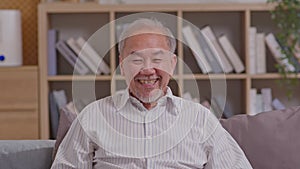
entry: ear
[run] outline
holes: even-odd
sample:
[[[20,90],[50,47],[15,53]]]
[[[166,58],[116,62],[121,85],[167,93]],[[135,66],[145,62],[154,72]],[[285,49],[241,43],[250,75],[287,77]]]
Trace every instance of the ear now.
[[[176,54],[173,54],[171,61],[172,71],[172,76],[174,73],[174,71],[176,67],[177,62],[177,58]]]
[[[124,77],[124,71],[123,68],[124,70],[123,66],[122,61],[123,63],[123,58],[121,54],[119,56],[119,65],[122,77],[123,75]]]

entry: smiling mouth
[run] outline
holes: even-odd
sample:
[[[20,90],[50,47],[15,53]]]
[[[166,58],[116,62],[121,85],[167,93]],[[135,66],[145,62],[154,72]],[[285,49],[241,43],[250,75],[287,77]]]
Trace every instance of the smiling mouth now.
[[[137,79],[138,82],[143,85],[153,85],[161,78],[153,78],[149,79]]]

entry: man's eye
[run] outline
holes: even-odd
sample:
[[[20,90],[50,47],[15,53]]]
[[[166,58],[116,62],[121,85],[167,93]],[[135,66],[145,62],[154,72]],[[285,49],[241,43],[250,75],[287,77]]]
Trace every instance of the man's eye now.
[[[142,64],[143,62],[144,61],[140,59],[136,59],[131,61],[135,64]]]
[[[161,59],[153,59],[153,62],[155,63],[159,63],[163,60]]]

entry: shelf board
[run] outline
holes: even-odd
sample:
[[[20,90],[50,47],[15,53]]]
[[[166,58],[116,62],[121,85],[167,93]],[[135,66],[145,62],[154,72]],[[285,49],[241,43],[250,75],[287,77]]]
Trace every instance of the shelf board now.
[[[196,79],[199,80],[218,79],[246,79],[248,77],[247,74],[208,74],[210,75],[204,74],[190,74],[188,75],[183,75],[183,79],[190,80]]]
[[[20,66],[4,67],[0,67],[0,71],[3,72],[15,72],[16,70],[19,71],[23,71],[21,72],[26,71],[36,71],[38,68],[38,66],[34,65],[30,65],[26,66]]]
[[[261,80],[266,79],[270,79],[268,80],[276,79],[280,79],[282,78],[280,74],[278,73],[265,73],[267,74],[262,74],[250,75],[250,78],[254,80],[259,79],[263,79]],[[294,75],[289,75],[288,77],[290,78],[294,78],[296,76]],[[298,73],[297,78],[300,78],[300,74],[299,75]]]
[[[208,3],[182,4],[124,4],[109,4],[87,3],[77,3],[55,2],[50,3],[41,3],[39,6],[46,9],[50,13],[74,13],[72,12],[80,13],[103,12],[108,12],[112,11],[121,12],[150,12],[158,11],[171,12],[175,12],[179,9],[185,12],[202,11],[242,11],[249,10],[260,11],[271,10],[275,8],[275,3],[268,4],[266,3]]]
[[[280,79],[282,78],[280,74],[276,73],[267,73],[265,74],[257,74],[253,75],[243,74],[209,74],[211,75],[203,74],[188,74],[182,75],[184,79],[188,80],[195,79],[203,80],[214,79],[225,79],[223,78],[230,79],[245,79],[248,77],[255,80],[256,79]],[[77,80],[84,81],[88,80],[107,81],[112,80],[112,76],[110,75],[99,75],[95,77],[94,75],[75,76],[71,75],[58,75],[54,76],[48,76],[48,81],[68,81]],[[117,80],[124,80],[124,77],[121,75],[116,75],[114,78]],[[16,69],[8,68],[0,68],[0,71],[12,71]],[[30,67],[25,68],[20,68],[20,70],[34,70],[37,68],[35,67]],[[179,79],[178,75],[174,75],[172,79]],[[296,77],[293,75],[289,75],[290,78]],[[300,78],[300,74],[298,74],[296,78]]]
[[[48,76],[47,80],[50,81],[70,81],[74,80],[83,81],[90,81],[94,80],[99,81],[109,81],[113,78],[109,75],[97,75],[99,76],[91,75],[86,75],[82,76],[78,75],[79,76],[67,75],[57,75],[55,76]]]

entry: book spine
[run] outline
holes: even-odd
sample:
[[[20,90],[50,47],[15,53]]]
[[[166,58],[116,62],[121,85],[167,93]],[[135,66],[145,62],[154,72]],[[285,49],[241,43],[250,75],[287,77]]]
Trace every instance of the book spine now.
[[[219,37],[219,41],[221,45],[229,59],[229,60],[233,66],[234,69],[236,73],[240,73],[244,71],[245,69],[244,65],[241,60],[239,55],[238,55],[236,51],[228,39],[224,34],[223,36]]]
[[[216,55],[218,54],[214,53],[213,46],[209,40],[200,32],[196,31],[194,31],[195,34],[198,40],[199,44],[202,49],[205,56],[211,66],[214,73],[222,73],[223,71],[221,66],[217,60]]]
[[[183,27],[182,31],[184,36],[187,43],[191,49],[198,64],[198,65],[202,71],[202,73],[206,74],[212,72],[212,68],[211,67],[208,63],[202,50],[197,40],[194,35],[192,30],[191,27],[187,26],[185,27]]]
[[[265,38],[265,41],[271,52],[275,59],[280,65],[284,66],[287,71],[293,72],[295,71],[295,67],[289,63],[288,59],[286,58],[284,54],[281,53],[281,48],[275,37],[273,33],[269,33]]]
[[[263,88],[261,89],[263,104],[263,111],[271,111],[272,109],[272,92],[271,88]]]
[[[276,98],[272,101],[272,105],[275,110],[282,110],[287,108]]]
[[[74,48],[76,48],[76,46],[78,43],[79,49],[76,49],[77,52],[79,52],[78,55],[79,59],[83,61],[94,74],[99,74],[102,72],[98,72],[96,63],[91,59],[91,58],[86,52],[83,48],[84,43],[82,46],[77,40],[76,42],[77,43],[73,45]]]
[[[256,73],[260,74],[265,73],[266,73],[266,55],[265,42],[264,38],[265,40],[265,34],[263,33],[257,33],[256,36],[256,54],[257,52],[256,57]]]
[[[57,40],[57,30],[53,29],[49,29],[51,30],[48,30],[48,44],[47,42],[48,50],[48,55],[47,60],[48,58],[48,75],[57,75],[57,56],[56,49],[55,45]]]
[[[201,31],[204,36],[210,40],[213,45],[215,49],[215,53],[219,54],[216,57],[223,70],[223,72],[228,73],[232,72],[233,71],[233,67],[232,66],[229,62],[224,52],[218,42],[214,33],[210,27],[211,26],[207,26],[203,28],[202,27]]]
[[[256,110],[256,100],[257,90],[256,88],[252,88],[251,90],[250,88],[250,101],[249,99],[250,103],[250,110],[249,115],[255,115],[257,113]]]
[[[54,99],[55,97],[56,104],[57,104],[59,109],[63,108],[66,104],[67,106],[67,99],[66,94],[64,90],[54,90],[53,93]]]
[[[249,58],[250,68],[249,66],[250,70],[250,74],[256,74],[256,47],[255,43],[256,45],[256,40],[257,28],[255,27],[250,27],[249,32]]]
[[[57,49],[68,62],[73,68],[75,66],[76,58],[72,57],[73,56],[68,54],[71,54],[67,52],[67,47],[63,41],[64,40],[61,40],[56,43],[56,47]]]
[[[256,94],[256,114],[263,112],[263,103],[262,94]]]
[[[80,36],[77,40],[77,42],[82,48],[93,62],[93,63],[97,64],[96,65],[97,70],[99,68],[100,71],[105,74],[109,74],[110,73],[110,69],[108,65],[107,65],[103,59],[95,50],[86,40],[81,37]]]
[[[234,115],[231,107],[228,103],[229,103],[227,99],[227,103],[224,97],[222,96],[217,96],[213,98],[221,109],[223,110],[223,117],[228,118],[229,118]]]
[[[78,65],[76,65],[77,57],[73,52],[65,43],[63,40],[60,40],[60,41],[56,43],[56,47],[58,50],[68,62],[72,67],[73,65],[73,67],[75,71],[75,73],[79,73],[80,75],[84,75],[88,73],[88,69],[86,67],[82,67]]]
[[[66,41],[68,46],[75,52],[77,56],[80,56],[80,52],[81,50],[79,46],[74,39],[75,38],[70,38]],[[84,67],[89,69],[89,70],[93,72],[93,70],[94,69],[90,68],[88,64],[84,64],[84,58],[87,58],[83,55],[85,54],[81,54],[84,56],[80,57],[77,57],[77,63],[79,67]]]
[[[57,135],[58,126],[59,120],[59,112],[58,105],[56,103],[55,98],[52,91],[51,93],[50,91],[49,96],[49,102],[50,118],[50,137],[53,139],[55,139]]]

